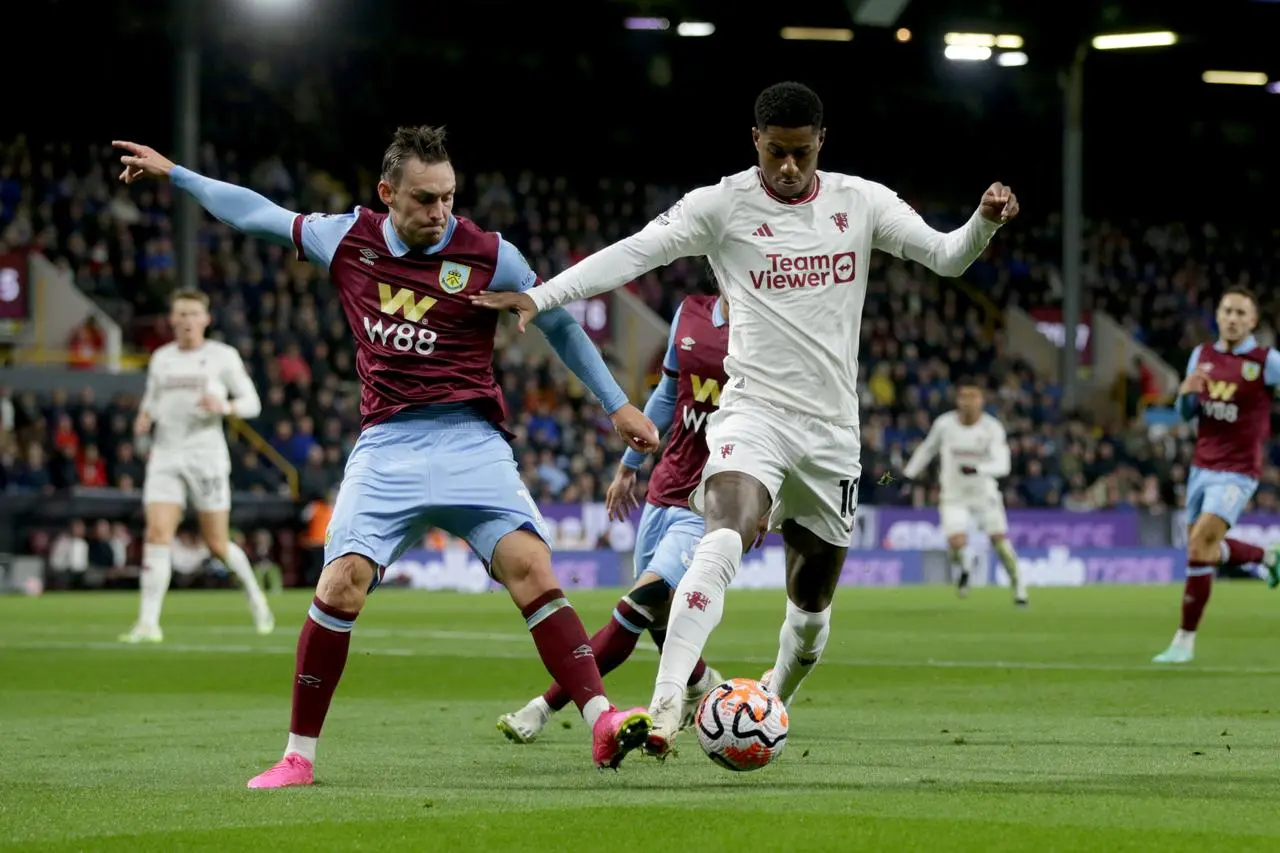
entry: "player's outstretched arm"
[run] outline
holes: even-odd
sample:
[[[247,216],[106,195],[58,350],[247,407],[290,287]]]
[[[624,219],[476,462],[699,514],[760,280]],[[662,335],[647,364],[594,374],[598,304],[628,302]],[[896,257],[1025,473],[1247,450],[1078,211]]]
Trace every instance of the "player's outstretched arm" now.
[[[985,192],[975,213],[962,227],[947,233],[937,231],[925,223],[917,212],[886,188],[878,185],[880,209],[873,240],[873,248],[920,263],[939,275],[958,278],[980,256],[998,229],[1019,214],[1017,198],[1008,187],[996,182]]]
[[[497,310],[517,310],[521,316],[521,329],[536,313],[611,291],[662,265],[668,264],[679,258],[706,254],[718,242],[723,214],[723,194],[719,186],[694,189],[669,210],[653,220],[641,231],[593,254],[541,286],[524,294],[478,294],[472,302]]]
[[[907,479],[917,479],[938,453],[941,439],[940,419],[934,421],[926,437],[912,454],[902,472],[903,476]]]

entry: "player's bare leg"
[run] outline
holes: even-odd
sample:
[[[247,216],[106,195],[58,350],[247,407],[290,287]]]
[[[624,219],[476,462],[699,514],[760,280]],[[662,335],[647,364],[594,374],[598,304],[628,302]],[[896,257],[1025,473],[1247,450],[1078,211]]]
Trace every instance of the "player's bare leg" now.
[[[795,522],[788,520],[783,523],[782,532],[786,548],[787,590],[788,597],[786,615],[780,634],[778,655],[774,666],[761,680],[787,706],[820,657],[829,635],[831,605],[848,550],[828,543]]]
[[[646,746],[647,753],[662,756],[668,753],[682,721],[683,698],[688,680],[712,631],[722,619],[725,591],[738,570],[742,556],[756,539],[761,518],[769,514],[772,499],[763,484],[750,475],[734,471],[721,471],[709,477],[704,486],[704,515],[707,531],[697,547],[686,573],[676,589],[650,711],[653,716],[653,731]]]
[[[949,565],[951,566],[956,585],[957,595],[962,598],[968,596],[970,581],[970,573],[968,563],[966,562],[967,534],[963,533],[950,535],[947,540]]]
[[[257,632],[264,635],[269,634],[274,630],[274,618],[247,555],[239,545],[229,539],[229,512],[224,510],[198,512],[198,520],[201,534],[211,554],[222,562],[237,578],[245,591]]]
[[[991,534],[990,538],[992,546],[1008,577],[1014,592],[1014,601],[1016,606],[1025,607],[1028,603],[1028,597],[1024,579],[1019,571],[1017,554],[1006,534]]]
[[[296,658],[290,730],[284,757],[276,765],[248,782],[248,787],[262,789],[313,784],[317,742],[328,710],[347,661],[352,628],[367,599],[377,568],[367,557],[347,553],[326,565],[318,582],[315,596],[299,637]]]
[[[161,642],[163,638],[160,621],[163,604],[171,579],[171,545],[184,514],[182,505],[167,503],[148,503],[145,507],[146,524],[141,572],[139,578],[140,601],[137,621],[130,631],[119,638],[123,643]]]
[[[493,555],[492,568],[495,576],[505,587],[524,617],[544,665],[558,685],[562,685],[592,731],[594,763],[598,766],[617,767],[626,754],[644,744],[651,725],[649,714],[642,707],[620,712],[612,706],[606,696],[591,643],[579,618],[559,587],[551,567],[550,551],[544,541],[532,532],[521,529],[508,534],[499,541]]]
[[[660,651],[665,640],[665,629],[673,592],[664,579],[652,572],[644,572],[629,591],[618,603],[609,622],[592,636],[590,641],[601,676],[613,671],[631,656],[642,633],[648,629]],[[544,693],[530,701],[521,710],[503,715],[498,722],[498,729],[510,740],[517,743],[529,743],[536,739],[554,714],[568,705],[571,700],[568,692],[557,683],[553,683]],[[700,658],[689,678],[685,696],[684,714],[686,723],[697,700],[720,680],[720,675]]]

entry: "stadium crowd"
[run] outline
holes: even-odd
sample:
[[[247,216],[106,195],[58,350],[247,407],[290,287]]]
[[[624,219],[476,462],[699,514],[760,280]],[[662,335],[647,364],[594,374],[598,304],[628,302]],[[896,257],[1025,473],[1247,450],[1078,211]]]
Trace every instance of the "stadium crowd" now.
[[[1059,406],[1059,389],[1008,352],[997,329],[965,293],[910,265],[878,255],[873,264],[863,331],[862,385],[864,445],[863,504],[929,504],[931,487],[893,479],[935,415],[951,406],[951,385],[961,374],[988,378],[992,410],[1008,425],[1015,467],[1005,486],[1009,506],[1132,507],[1160,512],[1178,504],[1191,449],[1187,427],[1151,430],[1135,418],[1130,430],[1103,435],[1098,425]],[[359,427],[352,336],[323,274],[290,258],[287,250],[236,235],[228,226],[206,218],[199,231],[199,280],[212,300],[215,336],[239,348],[263,397],[264,413],[251,424],[297,473],[301,501],[321,500],[334,489]],[[0,247],[34,246],[51,257],[128,329],[134,345],[151,350],[168,338],[163,312],[176,275],[172,218],[173,192],[165,185],[126,189],[114,182],[114,158],[108,148],[31,147],[21,139],[0,148]],[[1206,339],[1215,290],[1225,283],[1247,283],[1256,264],[1213,230],[1095,223],[1087,241],[1092,304],[1113,313],[1178,367],[1193,344]],[[493,174],[460,175],[459,212],[521,245],[543,278],[553,275],[598,248],[636,229],[678,197],[680,190],[621,181],[574,182],[567,178]],[[80,486],[139,489],[145,455],[130,433],[136,399],[99,400],[89,384],[77,395],[0,392],[0,487],[45,493]],[[605,416],[560,365],[530,358],[505,326],[497,350],[497,372],[513,416],[518,460],[531,492],[540,502],[601,500],[622,447]],[[1032,306],[1052,303],[1060,289],[1054,258],[1058,226],[1052,219],[1008,230],[967,278],[991,298]],[[340,211],[371,194],[371,187],[357,195],[325,172],[268,159],[249,168],[206,145],[197,168],[210,176],[245,183],[294,210]],[[700,262],[680,261],[629,286],[667,319],[684,294],[707,288],[708,276]],[[281,493],[289,488],[279,466],[246,444],[235,444],[234,485],[239,490]],[[930,209],[925,215],[936,227],[958,226],[962,210]],[[1256,499],[1261,507],[1280,507],[1274,469]],[[1280,464],[1280,444],[1270,454]]]

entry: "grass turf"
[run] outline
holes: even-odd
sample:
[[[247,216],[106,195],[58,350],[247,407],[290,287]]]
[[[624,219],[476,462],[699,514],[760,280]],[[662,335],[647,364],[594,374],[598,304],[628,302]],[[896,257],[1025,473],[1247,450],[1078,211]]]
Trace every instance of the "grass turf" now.
[[[632,755],[617,773],[592,770],[586,728],[575,714],[562,714],[535,745],[508,745],[494,729],[495,718],[543,690],[547,677],[506,597],[379,591],[357,626],[352,655],[322,741],[315,788],[250,793],[243,784],[279,757],[287,725],[294,636],[310,597],[294,591],[273,601],[281,626],[273,637],[257,637],[237,593],[174,593],[167,602],[164,646],[124,648],[113,641],[137,609],[133,595],[99,594],[0,599],[0,850],[188,851],[313,850],[522,850],[649,849],[675,843],[694,850],[1075,851],[1280,850],[1280,811],[1274,808],[1280,724],[1275,638],[1279,600],[1256,583],[1231,583],[1216,589],[1195,664],[1168,670],[1148,664],[1175,628],[1179,593],[1172,588],[1119,587],[1037,590],[1030,611],[1014,611],[1003,590],[979,590],[963,603],[945,588],[842,590],[825,659],[794,703],[790,744],[778,763],[755,774],[732,774],[704,759],[691,734],[681,739],[682,754],[663,764]],[[756,677],[772,662],[783,594],[776,591],[735,593],[707,655],[724,674]],[[619,704],[646,703],[657,656],[645,648],[607,683]],[[599,591],[572,596],[592,631],[607,617],[616,592]]]

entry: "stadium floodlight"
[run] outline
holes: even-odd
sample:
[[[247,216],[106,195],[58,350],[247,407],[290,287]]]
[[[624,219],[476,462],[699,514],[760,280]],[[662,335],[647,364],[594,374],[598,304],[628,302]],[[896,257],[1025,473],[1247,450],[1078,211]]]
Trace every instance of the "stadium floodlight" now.
[[[1001,34],[996,36],[995,41],[995,47],[1006,50],[1020,50],[1024,45],[1024,41],[1021,36],[1008,34]]]
[[[712,35],[715,31],[715,25],[709,22],[685,21],[678,24],[677,29],[678,35],[684,37],[703,37]]]
[[[852,29],[842,28],[804,27],[783,27],[780,33],[782,39],[789,40],[811,40],[844,42],[851,41],[854,35]]]
[[[659,17],[629,17],[624,20],[624,24],[625,28],[633,30],[666,30],[670,27],[668,19]]]
[[[896,40],[900,43],[906,43],[910,41],[913,35],[911,30],[907,28],[900,28],[896,31],[895,36]]]
[[[991,47],[977,45],[949,45],[944,50],[945,58],[952,61],[988,61],[992,55]]]
[[[1268,84],[1266,88],[1269,93],[1276,94],[1280,94],[1280,81],[1276,81]]]
[[[1028,57],[1026,53],[1021,51],[1007,51],[997,55],[996,60],[998,65],[1005,67],[1017,67],[1026,65],[1028,62]]]
[[[1100,35],[1093,38],[1092,43],[1093,48],[1099,50],[1125,49],[1149,47],[1170,46],[1177,43],[1178,38],[1175,33],[1168,31],[1156,31],[1152,32],[1125,33]]]
[[[947,32],[944,36],[944,42],[947,46],[968,47],[994,47],[996,43],[996,34],[977,33]]]
[[[1202,75],[1202,81],[1208,84],[1253,86],[1267,86],[1269,79],[1268,74],[1261,72],[1254,72],[1219,70],[1207,70]]]

